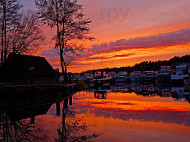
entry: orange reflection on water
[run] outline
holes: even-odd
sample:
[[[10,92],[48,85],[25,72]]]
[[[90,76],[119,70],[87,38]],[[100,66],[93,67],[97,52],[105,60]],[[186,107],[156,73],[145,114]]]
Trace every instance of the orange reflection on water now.
[[[147,98],[149,97],[138,96],[134,93],[128,93],[124,94],[120,93],[109,93],[106,99],[105,100],[93,98],[94,94],[93,92],[88,92],[86,97],[82,99],[82,97],[78,97],[80,98],[80,101],[76,100],[74,101],[78,103],[78,105],[88,105],[96,109],[112,109],[117,110],[136,111],[148,110],[165,111],[167,110],[172,111],[179,111],[184,112],[182,111],[189,113],[190,111],[190,107],[189,103],[179,102],[173,100],[173,98],[162,98],[158,96],[152,97]],[[82,92],[78,94],[75,96],[80,96],[79,94],[82,94]]]
[[[96,140],[99,141],[129,141],[133,142],[140,141],[144,142],[149,141],[159,141],[157,142],[164,141],[171,141],[173,142],[188,141],[190,137],[190,127],[189,127],[182,125],[169,123],[157,122],[143,121],[133,120],[125,121],[120,119],[110,118],[106,118],[102,116],[100,117],[95,116],[94,114],[87,113],[85,114],[80,114],[76,116],[84,120],[91,129],[92,131],[96,131],[102,133],[102,136]]]
[[[87,133],[96,133],[101,135],[94,141],[105,142],[103,141],[116,142],[125,142],[123,141],[132,142],[147,142],[151,141],[158,142],[162,141],[181,142],[187,142],[190,138],[190,106],[188,102],[173,101],[175,100],[170,97],[162,97],[154,95],[149,97],[145,96],[137,95],[134,93],[117,93],[108,91],[108,93],[105,99],[98,99],[94,97],[94,92],[89,92],[84,91],[76,93],[73,97],[73,105],[68,106],[68,112],[73,112],[74,115],[67,115],[65,121],[70,122],[75,118],[84,122],[87,127]],[[57,128],[61,125],[62,121],[62,114],[59,116],[55,116],[56,112],[56,105],[54,104],[46,115],[38,117],[44,123],[45,127],[50,133],[50,137],[57,137]],[[61,111],[63,105],[61,103]]]

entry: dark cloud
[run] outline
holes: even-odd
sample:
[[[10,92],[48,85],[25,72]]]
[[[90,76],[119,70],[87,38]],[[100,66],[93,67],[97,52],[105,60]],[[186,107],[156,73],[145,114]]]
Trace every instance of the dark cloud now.
[[[104,56],[96,57],[91,57],[94,55],[98,55],[98,54],[115,52],[123,50],[138,49],[140,49],[145,50],[149,48],[160,47],[164,48],[168,46],[170,46],[182,44],[186,44],[190,42],[190,29],[185,29],[187,30],[183,30],[175,32],[163,34],[160,34],[156,36],[142,37],[127,40],[125,39],[121,39],[117,41],[108,43],[103,43],[100,45],[93,45],[92,48],[86,49],[88,50],[82,50],[78,52],[79,56],[75,57],[76,58],[73,63],[78,64],[76,61],[80,60],[81,61],[101,59],[99,60],[105,60],[110,59],[116,57],[127,57],[135,54],[126,54],[116,55],[109,57]],[[48,61],[53,62],[57,61],[59,60],[58,51],[55,49],[51,49],[42,52],[42,56],[44,56],[48,58]]]
[[[136,55],[134,53],[132,54],[133,53],[129,54],[117,55],[113,56],[114,58],[121,57],[127,57],[132,55]]]
[[[92,57],[88,58],[89,60],[102,59],[109,59],[106,57]]]
[[[80,57],[82,57],[85,59],[109,59],[105,57],[91,57],[89,56],[105,53],[115,52],[123,50],[138,49],[145,50],[149,48],[160,47],[164,48],[168,46],[170,46],[182,44],[186,44],[190,42],[190,29],[185,29],[187,30],[182,30],[175,32],[163,34],[160,34],[156,36],[142,37],[126,40],[127,39],[121,39],[117,41],[108,43],[103,43],[99,45],[93,45],[92,48],[87,49],[89,50],[84,50],[80,52],[79,53]],[[114,57],[125,57],[126,55],[117,55]],[[130,53],[129,55],[127,54],[127,56],[130,56]]]
[[[117,105],[136,105],[138,104],[132,103],[117,103]]]
[[[123,50],[136,49],[143,49],[157,47],[163,47],[175,45],[180,44],[186,44],[190,42],[190,29],[186,29],[188,30],[183,30],[175,32],[163,34],[160,34],[156,36],[145,37],[141,37],[127,40],[125,39],[121,39],[117,41],[109,43],[110,44],[104,43],[100,45],[94,45],[93,48],[89,49],[88,52],[89,53],[95,53],[93,54],[117,51]]]
[[[129,54],[115,55],[114,56],[106,57],[107,56],[103,57],[96,57],[84,58],[84,60],[88,59],[89,60],[93,60],[100,59],[101,60],[114,58],[121,57],[127,57],[132,55],[136,55],[133,53],[134,54],[131,53]]]
[[[54,48],[48,50],[44,50],[41,54],[42,56],[46,57],[48,61],[52,63],[53,62],[59,61],[59,50]]]

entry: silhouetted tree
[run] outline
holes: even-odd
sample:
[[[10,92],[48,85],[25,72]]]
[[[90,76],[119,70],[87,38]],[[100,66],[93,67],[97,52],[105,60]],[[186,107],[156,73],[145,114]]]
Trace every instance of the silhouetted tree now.
[[[11,31],[14,27],[15,26],[19,24],[19,20],[20,16],[19,11],[20,10],[22,6],[19,1],[20,0],[0,0],[0,17],[1,33],[1,63],[2,61],[3,63],[7,56],[7,51],[8,45],[7,41],[8,37],[7,38],[7,33]]]
[[[21,14],[20,10],[22,6],[19,0],[0,0],[0,14],[1,34],[1,62],[3,63],[6,59],[9,53],[13,53],[17,54],[24,53],[28,53],[36,51],[37,48],[38,50],[38,45],[41,44],[42,40],[44,39],[43,36],[38,17],[33,13],[34,12],[29,11],[25,14]]]
[[[31,12],[27,12],[27,14],[22,16],[18,25],[14,27],[14,29],[9,33],[8,37],[9,37],[7,42],[9,43],[8,50],[9,53],[19,54],[22,53],[28,53],[36,51],[44,39],[42,32],[41,27],[39,23],[39,20],[35,14],[30,11]]]
[[[87,36],[87,35],[89,31],[89,25],[92,21],[88,18],[85,18],[85,16],[82,11],[82,6],[76,2],[78,1],[76,0],[36,0],[36,4],[38,9],[39,9],[39,16],[44,23],[44,24],[48,24],[51,28],[56,27],[57,30],[56,43],[55,47],[59,49],[60,59],[60,60],[62,71],[65,75],[65,76],[67,80],[67,63],[66,58],[69,54],[74,53],[75,55],[75,50],[73,46],[71,45],[72,41],[77,39],[81,40],[86,39],[90,40],[94,38]]]
[[[171,60],[155,61],[156,62],[150,61],[146,61],[136,64],[133,66],[124,67],[116,68],[110,68],[104,69],[103,70],[107,72],[110,72],[115,71],[113,72],[127,71],[129,73],[135,71],[148,71],[153,70],[151,71],[156,71],[160,70],[160,67],[163,66],[171,66],[175,71],[175,66],[181,64],[185,63],[189,63],[190,65],[190,55],[186,55],[181,57],[175,56],[176,57],[169,59]],[[87,73],[101,71],[102,69],[97,69],[99,70],[92,70],[84,72],[82,73]]]

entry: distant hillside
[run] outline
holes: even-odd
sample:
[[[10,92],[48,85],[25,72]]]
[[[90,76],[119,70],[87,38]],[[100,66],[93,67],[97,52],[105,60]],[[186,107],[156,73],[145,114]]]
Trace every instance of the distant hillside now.
[[[146,71],[150,70],[157,71],[160,69],[160,66],[169,65],[167,66],[172,66],[174,69],[176,65],[186,63],[190,63],[190,55],[186,55],[181,57],[177,56],[174,56],[176,57],[169,59],[171,60],[154,61],[156,62],[150,61],[145,61],[135,65],[131,67],[130,66],[126,67],[114,68],[109,68],[94,70],[90,70],[82,73],[90,73],[105,70],[103,71],[110,72],[114,71],[117,72],[124,71],[131,72],[136,70],[141,71]]]

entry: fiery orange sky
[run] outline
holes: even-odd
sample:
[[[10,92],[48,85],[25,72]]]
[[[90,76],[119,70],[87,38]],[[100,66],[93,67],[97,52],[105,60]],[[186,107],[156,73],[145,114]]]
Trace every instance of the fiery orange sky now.
[[[190,15],[189,17],[190,9],[189,10],[190,0],[140,0],[93,0],[80,0],[78,2],[83,4],[85,14],[92,19],[91,30],[90,35],[94,36],[96,40],[92,42],[83,42],[86,49],[79,51],[79,55],[75,57],[69,67],[69,71],[74,72],[79,72],[91,69],[94,69],[110,67],[116,67],[132,65],[144,61],[154,61],[158,60],[169,59],[175,56],[181,56],[186,54],[190,54]],[[58,52],[54,50],[50,35],[55,32],[49,30],[45,32],[45,34],[48,40],[41,50],[40,55],[45,57],[55,68],[59,68],[59,59]],[[29,0],[22,0],[26,8],[30,9],[34,9],[34,2]]]

